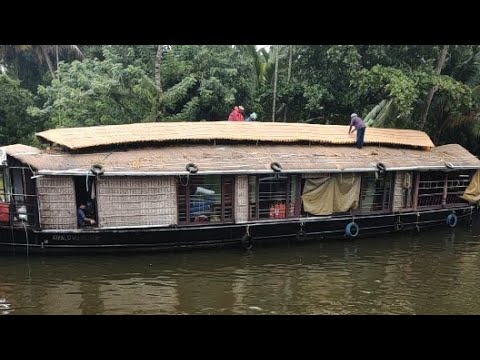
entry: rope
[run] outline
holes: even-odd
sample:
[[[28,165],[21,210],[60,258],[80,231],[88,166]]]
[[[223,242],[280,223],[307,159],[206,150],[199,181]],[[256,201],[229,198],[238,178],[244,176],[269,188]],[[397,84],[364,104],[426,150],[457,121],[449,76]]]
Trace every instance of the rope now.
[[[179,181],[181,185],[185,187],[189,185],[189,177],[190,173],[189,172],[186,176],[187,181],[186,181],[185,185],[182,180],[182,175],[179,175]]]
[[[29,255],[29,243],[28,232],[26,228],[25,222],[22,221],[23,226],[24,228],[26,239],[27,244],[26,253],[28,257]]]
[[[87,171],[86,178],[86,190],[88,194],[89,189],[88,185],[89,171]]]

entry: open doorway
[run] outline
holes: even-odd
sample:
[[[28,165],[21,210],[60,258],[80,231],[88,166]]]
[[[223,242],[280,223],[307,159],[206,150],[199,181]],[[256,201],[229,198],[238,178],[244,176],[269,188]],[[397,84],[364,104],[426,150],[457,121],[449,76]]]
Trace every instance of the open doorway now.
[[[78,227],[86,227],[97,226],[98,222],[97,212],[96,195],[96,178],[91,176],[75,176],[74,180],[77,212],[79,208],[81,208],[86,218],[87,219],[80,219],[80,216],[78,216]]]

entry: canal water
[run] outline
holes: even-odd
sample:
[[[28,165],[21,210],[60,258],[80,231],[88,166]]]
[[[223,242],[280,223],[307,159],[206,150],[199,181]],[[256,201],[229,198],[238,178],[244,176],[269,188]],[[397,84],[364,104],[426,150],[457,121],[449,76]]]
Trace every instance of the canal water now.
[[[480,234],[470,229],[442,229],[420,233],[408,233],[351,241],[331,241],[296,245],[288,244],[254,248],[248,252],[237,249],[145,254],[44,256],[0,255],[0,314],[250,314],[480,314]]]

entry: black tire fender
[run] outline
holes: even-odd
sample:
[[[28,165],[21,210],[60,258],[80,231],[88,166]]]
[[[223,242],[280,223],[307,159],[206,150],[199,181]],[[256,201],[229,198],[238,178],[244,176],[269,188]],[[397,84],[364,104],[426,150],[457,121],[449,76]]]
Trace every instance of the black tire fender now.
[[[379,172],[383,174],[386,170],[386,166],[382,163],[379,163],[376,165],[379,171]]]
[[[447,216],[446,222],[449,227],[453,228],[457,225],[458,221],[458,218],[456,214],[452,213]]]
[[[471,218],[470,217],[467,221],[467,227],[472,227],[473,223],[473,219]]]
[[[281,172],[282,170],[282,166],[277,162],[272,162],[271,165],[271,169],[276,172]]]
[[[105,171],[102,165],[96,164],[94,164],[90,169],[90,170],[93,174],[97,176],[102,175],[103,175]]]
[[[193,163],[190,163],[186,165],[186,170],[191,173],[194,174],[198,172],[198,166]]]
[[[246,250],[251,250],[253,247],[253,240],[252,236],[246,233],[242,236],[241,241],[242,247]]]
[[[307,237],[306,232],[302,229],[300,229],[296,234],[296,240],[300,242],[301,242],[305,241]]]

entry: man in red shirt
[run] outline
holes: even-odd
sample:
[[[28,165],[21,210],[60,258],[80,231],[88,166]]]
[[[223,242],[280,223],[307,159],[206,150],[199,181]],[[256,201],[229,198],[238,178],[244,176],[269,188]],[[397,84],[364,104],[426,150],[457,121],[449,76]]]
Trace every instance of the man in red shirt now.
[[[233,110],[230,114],[228,118],[228,121],[244,121],[244,115],[243,117],[244,107],[242,106],[235,106]]]

